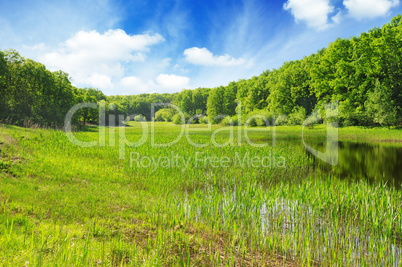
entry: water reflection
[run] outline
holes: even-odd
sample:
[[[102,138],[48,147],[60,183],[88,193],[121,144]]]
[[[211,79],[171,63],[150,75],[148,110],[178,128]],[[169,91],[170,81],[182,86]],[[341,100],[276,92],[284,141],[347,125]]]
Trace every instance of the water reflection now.
[[[338,142],[338,146],[327,146],[325,142],[312,140],[307,143],[313,148],[330,155],[338,152],[338,166],[332,166],[318,159],[314,159],[318,167],[326,172],[330,172],[342,178],[366,178],[369,182],[380,181],[384,181],[399,188],[402,188],[402,167],[401,163],[402,159],[402,148],[386,144],[376,144],[345,142]],[[307,149],[305,152],[314,157]]]

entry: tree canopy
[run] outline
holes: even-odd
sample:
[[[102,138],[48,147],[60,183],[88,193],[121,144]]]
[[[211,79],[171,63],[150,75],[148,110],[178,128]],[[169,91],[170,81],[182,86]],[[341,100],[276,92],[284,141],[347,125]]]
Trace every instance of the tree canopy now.
[[[148,120],[157,120],[172,121],[176,111],[169,104],[179,107],[188,118],[195,115],[200,118],[205,114],[213,124],[221,122],[225,116],[233,118],[240,111],[245,115],[268,114],[281,119],[282,123],[300,124],[308,114],[324,107],[328,103],[336,100],[339,104],[339,125],[383,125],[390,126],[400,124],[402,115],[402,74],[401,70],[402,54],[402,16],[400,15],[381,28],[375,28],[357,37],[346,39],[338,39],[316,53],[299,60],[284,63],[279,69],[268,70],[259,75],[246,80],[242,79],[217,88],[198,88],[193,90],[183,89],[180,93],[168,94],[147,94],[120,96],[106,96],[99,90],[92,88],[79,89],[73,86],[67,73],[60,71],[50,72],[43,64],[21,57],[16,50],[0,51],[0,120],[6,120],[12,123],[23,125],[24,121],[50,126],[62,126],[67,111],[74,105],[83,102],[105,103],[107,115],[119,115],[135,117]],[[99,123],[98,110],[84,108],[75,116],[75,123]],[[154,107],[153,113],[152,108],[153,103],[160,103]]]

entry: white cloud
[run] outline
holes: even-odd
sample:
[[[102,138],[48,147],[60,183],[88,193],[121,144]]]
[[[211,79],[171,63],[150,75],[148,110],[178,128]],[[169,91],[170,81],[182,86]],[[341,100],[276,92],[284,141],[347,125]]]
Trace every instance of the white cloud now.
[[[386,15],[390,10],[390,9],[399,5],[400,1],[398,0],[344,0],[343,5],[348,9],[350,16],[358,20],[366,18],[374,18]]]
[[[36,59],[39,54],[24,48],[24,44],[30,46],[40,43],[46,44],[46,48],[54,47],[61,42],[65,40],[73,34],[83,29],[97,29],[102,31],[116,27],[123,18],[121,6],[114,3],[114,1],[105,0],[97,1],[96,5],[91,1],[84,0],[56,1],[35,1],[34,5],[32,1],[23,0],[19,1],[0,1],[0,47],[17,49],[20,53],[23,52],[25,57]]]
[[[211,53],[207,48],[202,48],[192,47],[194,48],[189,48],[184,51],[185,59],[189,62],[196,65],[211,66],[237,66],[245,64],[247,62],[242,58],[236,59],[226,54],[222,56],[216,56]]]
[[[342,18],[342,13],[340,10],[336,15],[332,17],[332,21],[336,24],[339,24],[341,22]]]
[[[89,84],[94,87],[103,90],[109,90],[114,88],[112,87],[114,87],[111,79],[112,78],[107,75],[103,74],[99,74],[95,73],[86,79],[86,83]]]
[[[176,89],[180,90],[183,89],[188,86],[190,80],[188,77],[184,76],[179,76],[172,74],[161,74],[156,78],[157,84],[163,88],[170,89]]]
[[[30,46],[22,44],[24,45],[21,46],[25,49],[30,50],[43,50],[45,49],[45,45],[44,43],[40,43],[35,45]]]
[[[48,53],[40,57],[40,60],[51,69],[55,70],[60,69],[69,73],[74,84],[90,86],[102,89],[113,89],[113,79],[120,79],[124,76],[125,72],[124,64],[139,61],[144,61],[149,50],[149,46],[162,42],[164,40],[162,36],[158,34],[150,35],[151,34],[130,35],[126,34],[123,30],[118,29],[114,30],[109,30],[102,34],[95,31],[80,31],[67,41],[60,45],[60,49],[54,52]]]
[[[140,78],[133,76],[129,76],[121,79],[119,83],[119,88],[123,90],[126,94],[150,93],[155,92],[156,85],[151,79],[147,82],[142,81]]]
[[[295,18],[296,22],[303,21],[310,27],[314,28],[318,30],[323,30],[329,27],[328,18],[330,14],[334,11],[334,7],[330,5],[330,0],[288,0],[283,7],[285,10],[290,11]]]
[[[129,89],[134,87],[138,87],[142,85],[142,81],[139,78],[132,76],[128,77],[124,77],[124,78],[120,80],[120,85],[126,89]]]
[[[159,74],[156,78],[156,82],[151,79],[144,81],[143,79],[133,76],[125,77],[121,79],[119,83],[119,87],[124,90],[128,94],[150,93],[159,92],[178,92],[185,88],[188,88],[190,80],[187,76],[180,76],[172,74]]]

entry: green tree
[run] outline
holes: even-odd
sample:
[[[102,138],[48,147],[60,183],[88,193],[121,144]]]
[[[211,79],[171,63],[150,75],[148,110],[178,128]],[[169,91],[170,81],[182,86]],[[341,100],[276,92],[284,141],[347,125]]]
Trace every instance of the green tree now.
[[[208,99],[207,108],[207,112],[209,121],[212,123],[218,123],[223,119],[218,117],[224,115],[224,109],[223,105],[224,101],[223,102],[224,96],[224,92],[225,90],[223,86],[220,86],[220,87],[213,89]]]
[[[374,122],[383,125],[390,127],[396,124],[397,120],[397,109],[395,105],[395,101],[392,98],[392,91],[384,87],[377,79],[374,91],[369,93],[367,104],[366,103],[368,113],[372,116]]]
[[[192,91],[190,90],[185,90],[183,93],[183,94],[180,105],[182,111],[190,115],[194,115],[195,111],[194,109],[194,105],[192,101],[193,97],[192,96]]]
[[[7,99],[9,98],[7,90],[6,82],[7,76],[7,62],[5,58],[4,54],[1,50],[0,53],[0,102],[0,120],[5,118],[8,111]]]
[[[231,82],[228,86],[224,88],[223,99],[223,106],[222,108],[223,114],[230,116],[232,116],[236,114],[237,101],[236,100],[237,90],[237,86],[235,82]]]

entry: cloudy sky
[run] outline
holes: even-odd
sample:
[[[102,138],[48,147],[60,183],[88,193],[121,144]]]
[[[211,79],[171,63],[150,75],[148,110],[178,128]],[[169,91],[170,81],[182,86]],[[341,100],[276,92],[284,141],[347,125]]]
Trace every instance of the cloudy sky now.
[[[183,1],[138,1],[108,0],[94,1],[80,0],[62,1],[0,0],[0,50],[15,49],[23,56],[43,63],[51,70],[62,70],[70,74],[73,84],[78,87],[91,87],[101,89],[106,95],[175,92],[184,88],[213,87],[257,75],[266,70],[280,67],[284,62],[302,58],[326,46],[338,37],[347,38],[355,36],[374,27],[380,27],[402,11],[400,0],[271,0]]]

